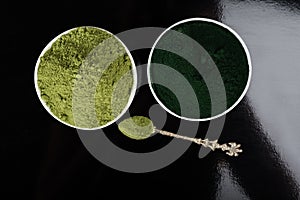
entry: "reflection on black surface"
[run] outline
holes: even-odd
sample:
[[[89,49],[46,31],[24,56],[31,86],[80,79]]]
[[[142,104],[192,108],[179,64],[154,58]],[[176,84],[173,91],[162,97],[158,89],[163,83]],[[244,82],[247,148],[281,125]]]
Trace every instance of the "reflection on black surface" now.
[[[228,165],[232,173],[232,179],[238,183],[250,199],[298,199],[299,187],[287,166],[282,160],[254,114],[249,102],[246,98],[231,112],[227,116],[224,130],[219,141],[222,142],[235,141],[242,144],[244,152],[237,158],[228,157],[222,152],[212,152],[203,159],[198,159],[199,146],[193,144],[183,156],[171,165],[158,171],[144,174],[130,174],[116,171],[105,166],[92,157],[83,146],[75,130],[58,123],[45,112],[41,111],[42,105],[36,100],[33,104],[32,95],[26,101],[29,106],[23,106],[25,117],[20,117],[20,128],[14,128],[16,121],[13,122],[12,130],[16,130],[17,134],[10,136],[11,140],[1,147],[5,154],[3,163],[9,163],[12,167],[8,168],[14,173],[8,173],[9,177],[5,183],[10,188],[6,191],[11,192],[11,197],[19,194],[30,199],[58,199],[65,198],[102,199],[107,195],[112,198],[120,194],[125,198],[144,198],[137,192],[141,192],[148,197],[158,198],[166,197],[171,198],[183,194],[186,198],[193,197],[200,199],[225,199],[218,195],[222,176],[222,167]],[[190,17],[206,17],[216,19],[221,19],[222,11],[216,0],[194,1],[176,3],[172,1],[160,2],[159,6],[153,3],[138,1],[127,1],[119,4],[120,9],[115,10],[115,1],[100,8],[104,11],[99,13],[99,7],[88,5],[80,5],[81,10],[73,4],[61,4],[54,17],[42,24],[38,23],[40,19],[26,18],[26,23],[19,22],[13,25],[19,28],[17,33],[27,34],[28,29],[22,29],[25,25],[37,30],[35,26],[40,25],[39,34],[46,36],[34,37],[34,42],[29,46],[35,49],[24,52],[24,59],[20,59],[20,66],[24,66],[24,60],[35,57],[26,64],[33,66],[39,52],[31,53],[41,49],[48,39],[56,34],[74,26],[90,24],[108,29],[116,33],[131,28],[146,26],[157,26],[166,27],[180,20]],[[111,138],[115,143],[122,142],[125,148],[141,151],[151,150],[155,144],[157,149],[167,143],[169,139],[157,136],[148,141],[144,141],[145,146],[135,146],[134,142],[126,139],[112,127],[105,129],[106,135],[113,129],[116,136]],[[146,86],[137,97],[149,96],[147,101],[143,100],[143,105],[154,103]],[[165,128],[169,130],[176,129],[177,119],[168,115],[168,120]],[[203,137],[209,123],[201,123],[197,137]],[[298,1],[289,0],[285,5],[299,5]],[[34,121],[26,115],[32,112],[36,115]],[[18,53],[19,48],[8,50],[13,55]],[[44,7],[38,14],[42,17],[46,12]],[[138,97],[132,106],[140,106]],[[16,115],[22,112],[16,109],[10,112]],[[32,89],[33,81],[25,79],[31,84],[28,88]],[[80,13],[76,18],[74,15],[74,10]],[[21,13],[26,17],[26,12],[25,8]],[[57,9],[57,5],[49,10]],[[116,11],[111,14],[112,10]]]
[[[253,65],[253,75],[251,84],[248,93],[248,97],[251,101],[255,113],[267,134],[276,148],[277,154],[282,156],[284,163],[291,171],[298,183],[300,179],[299,140],[299,125],[298,121],[300,116],[299,103],[300,94],[297,87],[300,83],[299,79],[300,71],[298,63],[300,62],[299,55],[300,49],[298,44],[300,43],[300,16],[299,1],[232,1],[224,0],[222,2],[224,6],[224,11],[222,19],[228,24],[236,28],[250,49]]]
[[[228,159],[233,176],[232,179],[236,180],[242,187],[251,199],[298,199],[299,189],[298,184],[287,167],[282,161],[270,140],[262,129],[260,124],[256,119],[250,106],[248,100],[243,100],[238,107],[234,111],[227,115],[224,133],[221,138],[225,140],[236,140],[242,143],[243,145],[244,154],[237,159]]]

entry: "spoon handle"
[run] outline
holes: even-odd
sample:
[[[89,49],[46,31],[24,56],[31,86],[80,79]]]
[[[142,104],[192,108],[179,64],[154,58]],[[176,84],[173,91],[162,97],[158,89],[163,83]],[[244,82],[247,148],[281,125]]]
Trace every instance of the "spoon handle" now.
[[[231,142],[227,144],[226,143],[221,145],[219,144],[217,140],[209,141],[211,140],[198,138],[193,138],[176,134],[167,131],[156,129],[155,128],[155,132],[156,132],[163,135],[176,138],[190,141],[209,148],[214,151],[216,149],[221,149],[221,150],[226,152],[227,155],[232,156],[238,156],[242,151],[242,149],[239,149],[241,145],[234,142]]]

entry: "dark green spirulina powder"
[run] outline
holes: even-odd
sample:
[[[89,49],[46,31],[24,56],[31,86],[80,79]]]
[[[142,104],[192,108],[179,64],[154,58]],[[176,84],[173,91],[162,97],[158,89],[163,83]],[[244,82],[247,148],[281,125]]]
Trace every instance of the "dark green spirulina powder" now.
[[[37,72],[37,84],[40,91],[41,98],[49,108],[54,115],[68,124],[81,128],[95,128],[104,125],[113,120],[120,114],[127,104],[133,85],[132,63],[123,45],[111,34],[103,30],[93,27],[79,27],[70,31],[58,38],[46,52],[40,57],[40,61]]]
[[[203,78],[196,69],[200,66],[193,66],[189,61],[174,53],[157,47],[168,39],[163,35],[157,43],[151,57],[150,72],[152,87],[158,99],[172,112],[180,116],[181,114],[181,106],[175,94],[165,85],[155,83],[156,79],[160,79],[155,76],[161,76],[161,79],[165,79],[164,82],[172,85],[174,81],[174,77],[168,73],[161,75],[162,74],[154,64],[159,63],[172,68],[184,76],[192,88],[198,100],[200,111],[200,115],[195,116],[193,114],[182,117],[193,118],[209,118],[222,113],[236,102],[242,94],[247,84],[249,73],[249,67],[246,53],[242,45],[235,35],[225,28],[216,24],[204,21],[191,21],[179,24],[170,29],[186,35],[194,40],[204,48],[208,54],[207,54],[218,69],[220,73],[224,83],[226,95],[226,103],[224,103],[225,107],[217,109],[215,113],[212,114],[210,93]],[[194,54],[194,59],[199,59],[201,64],[205,66],[211,65],[209,59],[197,54],[193,49],[185,46],[186,44],[178,42],[175,36],[171,44],[163,44],[165,45],[169,45],[179,50],[179,52],[185,51],[186,55]],[[192,111],[193,106],[187,108]]]

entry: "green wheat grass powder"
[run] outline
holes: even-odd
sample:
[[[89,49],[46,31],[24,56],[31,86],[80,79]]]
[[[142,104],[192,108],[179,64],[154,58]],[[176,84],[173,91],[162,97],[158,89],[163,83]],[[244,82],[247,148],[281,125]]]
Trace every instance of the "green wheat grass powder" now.
[[[78,27],[60,36],[45,53],[41,56],[37,71],[37,84],[41,98],[54,116],[67,124],[81,128],[96,128],[104,125],[115,119],[123,110],[126,106],[130,96],[133,85],[133,81],[132,64],[130,58],[121,42],[111,34],[101,29],[93,27]]]
[[[145,139],[149,137],[156,131],[153,130],[155,130],[154,126],[152,122],[149,118],[141,116],[132,116],[134,117],[128,118],[119,123],[118,127],[121,132],[128,137],[134,139],[138,140]]]

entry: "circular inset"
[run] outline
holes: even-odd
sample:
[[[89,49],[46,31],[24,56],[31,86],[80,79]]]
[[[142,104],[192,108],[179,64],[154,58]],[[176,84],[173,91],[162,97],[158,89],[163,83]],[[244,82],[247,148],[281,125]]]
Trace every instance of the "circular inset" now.
[[[250,83],[252,69],[249,51],[240,36],[228,26],[214,20],[203,18],[191,18],[179,22],[166,29],[159,37],[154,44],[149,55],[147,72],[149,85],[152,92],[155,98],[162,107],[171,114],[180,118],[193,121],[204,121],[214,119],[226,114],[236,106],[245,95]]]
[[[85,26],[71,29],[64,32],[53,39],[42,51],[36,63],[34,75],[34,79],[36,91],[41,102],[45,109],[57,120],[71,127],[87,130],[103,128],[115,122],[125,113],[132,101],[135,94],[137,83],[137,75],[134,61],[129,51],[122,41],[111,33],[98,27]]]

